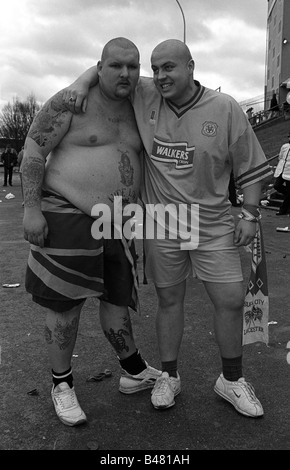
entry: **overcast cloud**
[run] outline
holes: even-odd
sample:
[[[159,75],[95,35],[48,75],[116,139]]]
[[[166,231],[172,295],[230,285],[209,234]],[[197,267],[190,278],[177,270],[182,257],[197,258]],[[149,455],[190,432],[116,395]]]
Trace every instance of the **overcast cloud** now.
[[[87,68],[95,64],[99,60],[104,44],[114,37],[123,36],[132,40],[140,50],[141,58],[141,75],[151,76],[150,57],[152,49],[160,42],[169,38],[183,39],[184,29],[181,11],[176,0],[0,0],[0,108],[16,97],[24,99],[32,92],[41,103],[45,101],[52,95],[70,83]],[[222,92],[230,94],[239,102],[256,96],[263,95],[265,70],[267,0],[179,0],[186,19],[186,40],[195,61],[195,78],[204,85],[214,89],[221,87]]]

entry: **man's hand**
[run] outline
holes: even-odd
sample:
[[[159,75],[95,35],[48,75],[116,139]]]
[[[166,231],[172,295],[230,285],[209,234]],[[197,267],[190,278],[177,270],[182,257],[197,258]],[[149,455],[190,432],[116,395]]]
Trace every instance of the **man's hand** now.
[[[73,113],[77,113],[77,114],[81,112],[85,113],[87,106],[87,97],[89,92],[89,88],[90,87],[81,82],[79,84],[77,79],[75,82],[66,88],[63,89],[63,96],[62,94],[63,101],[69,110]]]
[[[25,209],[23,221],[24,233],[24,239],[30,243],[38,246],[43,248],[44,244],[44,240],[47,238],[48,232],[48,227],[47,222],[45,218],[40,210],[33,210]]]
[[[253,242],[257,229],[256,223],[248,221],[241,219],[237,225],[234,236],[234,244],[239,247],[240,246],[246,246]]]
[[[98,65],[93,66],[87,70],[81,75],[70,85],[62,90],[63,94],[63,101],[67,107],[72,113],[76,113],[85,112],[87,107],[87,100],[89,92],[89,88],[97,84],[99,80],[98,73]]]

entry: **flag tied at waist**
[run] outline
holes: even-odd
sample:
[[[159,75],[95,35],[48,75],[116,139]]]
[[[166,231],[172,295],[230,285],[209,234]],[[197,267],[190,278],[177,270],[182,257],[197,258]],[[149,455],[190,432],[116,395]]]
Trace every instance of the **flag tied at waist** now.
[[[263,342],[267,344],[269,339],[268,334],[269,304],[268,290],[267,271],[265,252],[263,238],[261,223],[257,222],[257,231],[251,247],[252,254],[251,271],[249,280],[247,285],[243,315],[243,345],[258,342]]]

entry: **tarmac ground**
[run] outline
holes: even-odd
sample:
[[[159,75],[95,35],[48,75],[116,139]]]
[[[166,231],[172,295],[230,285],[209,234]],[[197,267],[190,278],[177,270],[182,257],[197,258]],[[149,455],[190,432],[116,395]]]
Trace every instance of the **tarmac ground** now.
[[[22,224],[23,209],[19,174],[15,172],[12,187],[2,187],[3,179],[0,170],[0,235],[1,268],[0,386],[1,399],[0,418],[0,450],[97,450],[100,456],[105,455],[109,462],[110,455],[129,455],[137,450],[150,454],[167,452],[171,455],[189,454],[195,450],[290,450],[289,380],[290,368],[286,358],[290,356],[290,314],[289,299],[290,263],[290,232],[277,232],[276,227],[290,226],[289,216],[277,217],[274,211],[262,208],[262,222],[267,261],[270,309],[269,318],[269,344],[255,343],[244,347],[244,376],[253,384],[264,409],[264,417],[255,419],[242,416],[227,402],[214,393],[213,386],[222,368],[213,330],[213,309],[201,282],[193,279],[188,281],[185,309],[185,327],[179,362],[179,371],[182,381],[182,392],[176,399],[176,405],[165,411],[156,411],[150,403],[150,389],[129,396],[118,392],[120,369],[116,356],[100,329],[97,300],[87,300],[83,310],[73,360],[74,383],[79,400],[88,418],[88,423],[78,427],[67,427],[60,422],[55,414],[50,395],[51,385],[50,368],[43,337],[44,311],[32,302],[24,287],[24,279],[29,246],[23,237]],[[150,365],[160,369],[155,329],[156,296],[152,284],[142,284],[142,250],[139,263],[141,316],[132,313],[133,328],[137,346]],[[242,264],[246,282],[250,272],[250,254],[241,248]],[[112,370],[112,376],[97,382],[88,382],[87,378],[106,369]],[[3,284],[21,284],[17,287],[5,288]],[[240,208],[233,208],[233,213],[238,214]],[[5,198],[10,193],[15,197]]]

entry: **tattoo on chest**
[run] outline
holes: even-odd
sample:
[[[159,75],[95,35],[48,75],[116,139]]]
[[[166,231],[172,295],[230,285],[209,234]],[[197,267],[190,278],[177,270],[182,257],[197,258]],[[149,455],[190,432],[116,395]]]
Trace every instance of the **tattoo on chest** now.
[[[124,151],[126,152],[121,152],[121,159],[119,162],[118,167],[120,174],[120,182],[123,186],[122,188],[118,188],[108,196],[109,201],[113,203],[116,196],[121,196],[122,200],[122,206],[124,207],[129,204],[136,202],[137,196],[136,190],[132,188],[134,181],[134,169],[131,163],[130,159],[128,155],[128,151]]]
[[[116,190],[108,196],[109,201],[114,204],[114,198],[118,196],[122,197],[122,207],[124,208],[125,206],[136,202],[137,198],[137,194],[135,190],[123,188],[122,189],[118,189]]]
[[[132,185],[133,185],[134,168],[133,167],[128,156],[128,151],[124,152],[122,152],[121,156],[121,160],[119,163],[119,168],[121,179],[121,183],[128,187]]]
[[[114,118],[108,117],[108,121],[114,123],[118,123],[120,122],[120,118],[118,117],[114,117],[116,118],[112,117]]]

